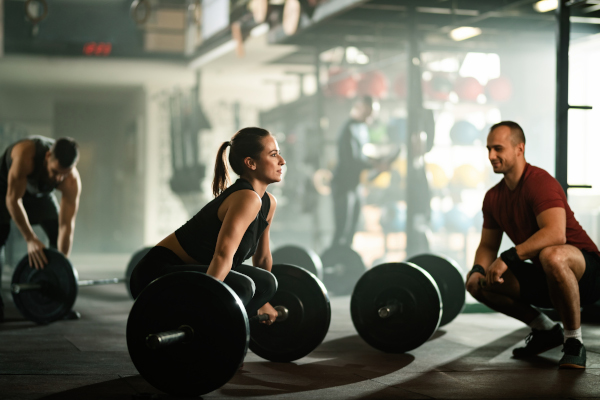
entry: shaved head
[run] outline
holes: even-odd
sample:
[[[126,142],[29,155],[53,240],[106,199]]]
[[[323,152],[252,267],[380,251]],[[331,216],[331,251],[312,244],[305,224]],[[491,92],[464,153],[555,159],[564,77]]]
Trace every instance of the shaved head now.
[[[523,131],[520,125],[515,122],[511,121],[502,121],[495,124],[490,128],[490,133],[495,129],[499,127],[504,126],[510,128],[511,132],[511,145],[515,146],[521,143],[525,144],[526,142],[525,136]]]

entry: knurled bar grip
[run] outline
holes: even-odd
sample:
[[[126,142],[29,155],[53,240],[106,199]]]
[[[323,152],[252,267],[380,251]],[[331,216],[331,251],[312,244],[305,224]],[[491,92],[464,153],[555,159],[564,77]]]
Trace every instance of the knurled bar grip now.
[[[282,322],[288,318],[289,313],[288,309],[282,306],[275,306],[274,308],[277,312],[277,317],[276,321],[278,322]],[[249,319],[250,322],[258,322],[265,321],[269,320],[269,315],[267,314],[263,314],[259,315],[256,315],[250,318]]]
[[[184,325],[178,329],[174,330],[151,334],[146,337],[146,346],[154,350],[165,347],[170,346],[174,344],[186,342],[191,340],[194,336],[194,330],[190,326]]]

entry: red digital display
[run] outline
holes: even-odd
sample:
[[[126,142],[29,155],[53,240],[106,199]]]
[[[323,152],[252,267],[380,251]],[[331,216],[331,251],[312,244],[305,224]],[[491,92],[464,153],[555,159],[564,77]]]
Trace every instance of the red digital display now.
[[[112,48],[112,44],[107,42],[87,42],[83,47],[83,54],[89,56],[106,56],[110,55]]]

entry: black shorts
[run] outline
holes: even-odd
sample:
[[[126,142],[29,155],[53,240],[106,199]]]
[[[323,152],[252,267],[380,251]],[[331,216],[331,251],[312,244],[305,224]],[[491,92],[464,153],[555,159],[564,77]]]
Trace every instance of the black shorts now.
[[[521,299],[525,302],[541,308],[555,308],[550,297],[545,274],[541,266],[529,263],[523,261],[519,264],[509,266],[509,268],[519,282]],[[585,260],[586,264],[585,272],[579,282],[580,302],[581,306],[592,304],[600,300],[600,256],[596,253],[581,250]]]

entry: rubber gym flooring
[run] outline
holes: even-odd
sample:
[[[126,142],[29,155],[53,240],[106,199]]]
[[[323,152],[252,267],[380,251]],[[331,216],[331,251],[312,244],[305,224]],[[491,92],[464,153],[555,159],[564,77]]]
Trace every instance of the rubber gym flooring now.
[[[408,354],[385,354],[370,347],[358,337],[350,319],[349,300],[347,296],[332,298],[332,323],[325,341],[310,355],[294,363],[274,363],[265,361],[249,352],[242,370],[225,386],[203,398],[322,399],[511,399],[515,398],[572,399],[600,398],[600,325],[583,324],[583,335],[588,354],[587,370],[558,370],[556,365],[562,354],[560,347],[528,361],[511,359],[512,348],[521,346],[529,330],[520,323],[496,313],[462,314],[454,321],[441,329],[424,345]],[[61,321],[45,326],[38,326],[22,318],[12,304],[7,289],[11,271],[4,271],[3,297],[6,303],[6,321],[0,325],[0,399],[165,399],[176,398],[157,391],[139,376],[128,356],[125,340],[125,326],[129,310],[132,304],[123,285],[108,285],[80,289],[75,309],[82,313],[82,320]],[[72,257],[81,278],[104,278],[122,275],[128,256],[105,256]]]

